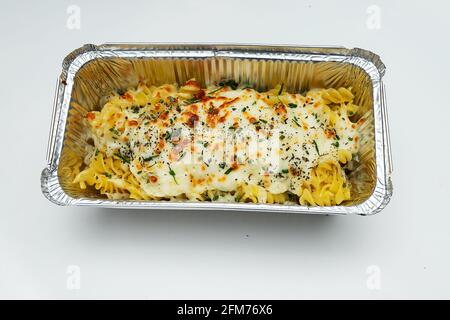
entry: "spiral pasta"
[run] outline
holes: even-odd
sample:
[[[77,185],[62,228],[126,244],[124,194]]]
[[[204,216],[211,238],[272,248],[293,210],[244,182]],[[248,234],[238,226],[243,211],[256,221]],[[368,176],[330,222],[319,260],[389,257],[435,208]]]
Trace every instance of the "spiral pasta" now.
[[[343,169],[353,159],[359,148],[358,124],[349,119],[358,111],[350,88],[326,89],[312,89],[305,95],[288,93],[282,84],[266,92],[260,92],[248,87],[240,86],[232,80],[224,81],[215,86],[203,88],[194,78],[180,86],[168,84],[157,87],[143,83],[120,94],[112,92],[101,110],[88,112],[85,118],[88,128],[87,139],[93,142],[87,147],[84,161],[73,153],[69,153],[61,172],[81,188],[92,188],[111,199],[241,202],[279,204],[297,202],[303,205],[333,206],[351,199],[351,187]]]

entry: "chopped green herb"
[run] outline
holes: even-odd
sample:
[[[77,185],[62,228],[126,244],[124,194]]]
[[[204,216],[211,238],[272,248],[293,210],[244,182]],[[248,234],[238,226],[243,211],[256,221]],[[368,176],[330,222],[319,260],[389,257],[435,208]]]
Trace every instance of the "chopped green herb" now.
[[[140,109],[140,107],[138,106],[132,106],[131,109],[133,113],[139,113]]]
[[[340,138],[336,133],[336,139],[339,140],[340,140]]]
[[[248,107],[244,107],[242,110],[242,112],[245,112],[247,108]]]
[[[228,86],[232,89],[235,90],[239,85],[235,80],[231,79],[229,80],[221,81],[219,84],[221,87]]]
[[[234,169],[230,167],[231,168],[229,168],[225,171],[225,175],[228,175],[230,173],[232,173],[230,172]]]
[[[109,178],[112,178],[112,175],[107,172],[105,172],[104,175]]]
[[[170,139],[172,135],[172,133],[168,131],[166,131],[164,137],[166,141]]]
[[[209,144],[209,142],[206,142],[202,145],[206,148]]]
[[[208,93],[208,95],[216,92],[224,88],[222,87],[220,87]]]
[[[259,119],[259,121],[264,122],[262,123],[267,124],[267,121],[263,119]]]
[[[217,201],[219,197],[219,195],[217,194],[215,194],[212,200],[215,201]]]
[[[353,137],[348,137],[348,139],[349,141],[353,141]]]
[[[290,171],[288,169],[284,169],[283,168],[282,173],[286,174]]]
[[[290,108],[297,108],[297,104],[293,103],[289,103],[288,106]]]
[[[226,164],[227,163],[223,162],[221,164],[220,162],[218,166],[222,169],[224,169]]]
[[[121,159],[122,161],[126,163],[130,163],[130,158],[127,157],[122,155],[123,154],[118,153],[114,153],[114,155]]]
[[[284,140],[285,139],[285,135],[280,135],[280,140]]]
[[[313,143],[317,152],[317,153],[320,157],[320,154],[318,146],[315,140],[313,140]]]
[[[95,155],[96,157],[99,153],[99,151],[97,147],[95,150]]]
[[[172,169],[170,166],[171,165],[168,165],[169,169],[169,173],[173,178],[176,184],[178,184],[178,183],[175,176],[176,176],[176,174]]]
[[[337,148],[339,147],[339,142],[337,141],[331,144]]]
[[[143,158],[143,162],[144,161],[147,162],[145,161],[150,161],[154,159],[160,155],[153,155],[146,158]]]
[[[188,104],[192,104],[196,103],[200,101],[200,99],[194,98],[189,98],[191,99],[187,99],[186,101]]]
[[[298,127],[302,127],[301,126],[298,122],[297,120],[299,120],[295,117],[294,117],[293,121]]]
[[[112,127],[108,130],[111,132],[115,134],[116,135],[120,135],[120,132],[114,127]]]

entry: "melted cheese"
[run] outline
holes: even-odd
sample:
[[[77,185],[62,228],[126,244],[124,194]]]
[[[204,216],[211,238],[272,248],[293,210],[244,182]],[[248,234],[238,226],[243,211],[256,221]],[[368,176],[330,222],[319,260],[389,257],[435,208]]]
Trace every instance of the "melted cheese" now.
[[[274,194],[289,192],[295,195],[300,195],[301,186],[310,179],[311,170],[322,161],[331,160],[346,163],[358,150],[358,128],[349,118],[350,103],[332,106],[322,97],[323,89],[313,90],[306,95],[285,93],[280,87],[262,94],[250,88],[211,87],[203,90],[194,79],[178,90],[175,86],[168,85],[150,89],[143,85],[120,96],[112,95],[102,111],[88,117],[92,126],[92,135],[96,148],[110,157],[120,158],[135,177],[144,193],[151,197],[173,197],[184,195],[193,200],[209,190],[218,190],[230,193],[236,191],[241,184],[257,185]],[[223,195],[221,199],[228,202],[230,195]]]

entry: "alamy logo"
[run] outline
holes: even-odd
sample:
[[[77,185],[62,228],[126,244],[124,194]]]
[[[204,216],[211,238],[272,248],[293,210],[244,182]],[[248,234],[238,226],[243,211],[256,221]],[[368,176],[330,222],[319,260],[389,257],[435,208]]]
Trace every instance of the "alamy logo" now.
[[[369,30],[377,30],[381,28],[381,8],[376,5],[372,5],[367,8],[366,12],[368,15],[366,22],[366,25]]]
[[[66,288],[69,290],[79,290],[81,287],[81,270],[79,266],[75,265],[69,265],[66,270],[67,277],[66,282]]]
[[[81,27],[81,10],[79,6],[75,5],[72,5],[68,6],[66,11],[69,15],[66,22],[66,27],[70,30],[79,30]]]
[[[370,265],[372,266],[368,266],[366,270],[366,274],[368,275],[366,282],[367,288],[370,290],[380,290],[381,288],[381,271],[380,267],[375,265]]]

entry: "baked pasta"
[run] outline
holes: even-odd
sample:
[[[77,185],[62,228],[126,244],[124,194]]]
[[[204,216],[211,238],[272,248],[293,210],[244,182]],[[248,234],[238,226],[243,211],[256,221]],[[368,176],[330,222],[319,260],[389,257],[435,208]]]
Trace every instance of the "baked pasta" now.
[[[288,93],[281,84],[266,92],[259,92],[250,87],[240,86],[232,79],[204,89],[194,78],[180,86],[168,84],[157,87],[142,83],[124,92],[115,92],[108,96],[102,110],[87,112],[84,120],[88,125],[86,155],[83,160],[74,154],[67,167],[62,169],[62,173],[68,176],[83,189],[93,187],[110,199],[173,200],[272,203],[299,203],[303,205],[333,206],[351,199],[350,184],[345,173],[346,167],[358,152],[359,144],[358,122],[351,121],[358,108],[353,102],[354,97],[350,88],[328,89],[314,89],[304,94]]]

